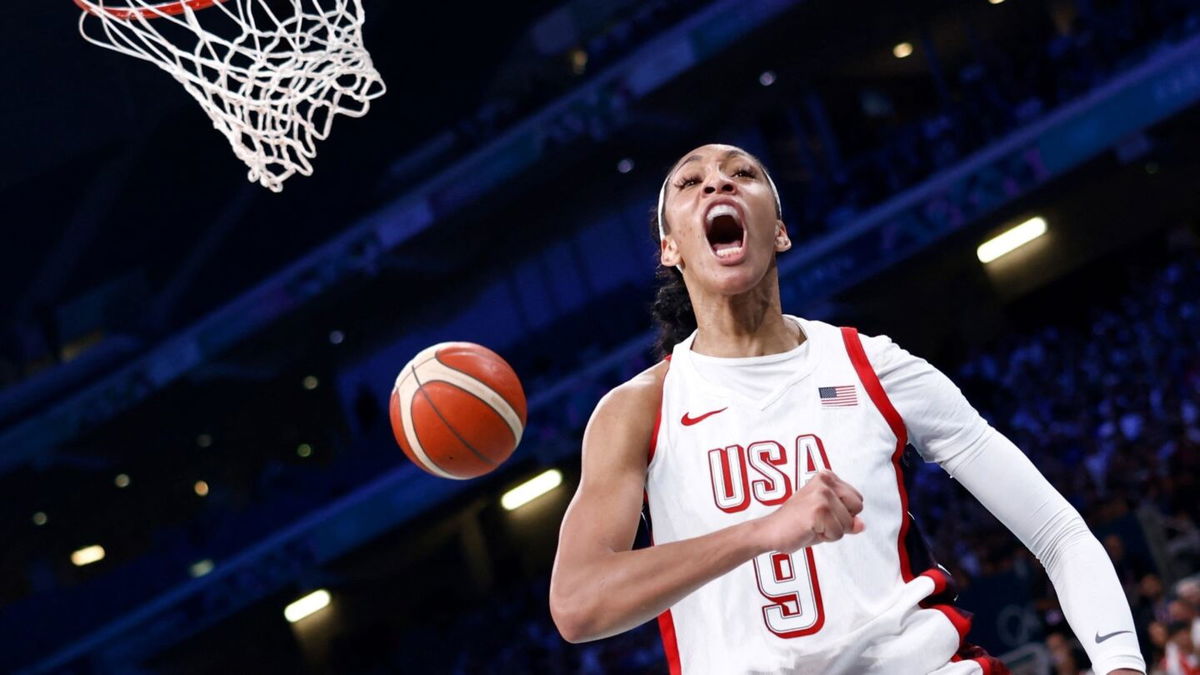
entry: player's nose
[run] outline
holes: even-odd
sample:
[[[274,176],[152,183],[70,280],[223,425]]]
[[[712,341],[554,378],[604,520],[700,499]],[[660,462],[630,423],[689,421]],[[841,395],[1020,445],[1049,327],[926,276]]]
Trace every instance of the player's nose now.
[[[725,193],[736,193],[737,189],[736,183],[723,174],[717,174],[705,182],[704,190],[705,194],[713,194],[718,192]]]

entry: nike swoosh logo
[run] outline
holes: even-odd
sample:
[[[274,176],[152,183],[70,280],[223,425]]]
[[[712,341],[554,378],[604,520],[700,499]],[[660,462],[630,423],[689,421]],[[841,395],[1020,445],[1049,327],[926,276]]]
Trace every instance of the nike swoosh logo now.
[[[680,422],[685,426],[690,426],[696,424],[713,415],[720,413],[727,409],[728,407],[708,412],[693,418],[689,416],[689,414],[685,412]]]
[[[1132,633],[1128,630],[1121,630],[1123,631],[1118,631],[1101,636],[1097,631],[1095,638],[1095,642],[1098,644],[1103,642],[1116,635],[1124,633]]]

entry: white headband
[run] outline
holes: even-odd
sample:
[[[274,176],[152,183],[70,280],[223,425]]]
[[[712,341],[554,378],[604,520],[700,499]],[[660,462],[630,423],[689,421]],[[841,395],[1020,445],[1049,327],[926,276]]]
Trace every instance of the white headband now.
[[[665,231],[664,227],[665,217],[665,197],[670,178],[670,174],[668,174],[660,190],[657,209],[659,234],[661,239],[665,238]],[[778,218],[782,218],[782,211],[779,193],[769,174],[764,167],[763,172],[775,198],[776,212]]]

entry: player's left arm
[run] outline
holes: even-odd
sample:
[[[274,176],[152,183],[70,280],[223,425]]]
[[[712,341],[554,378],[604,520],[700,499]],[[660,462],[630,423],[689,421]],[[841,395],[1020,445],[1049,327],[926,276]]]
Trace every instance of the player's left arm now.
[[[923,359],[915,357],[884,336],[862,338],[864,348],[888,395],[904,421],[910,440],[926,460],[936,462],[969,491],[1031,550],[1048,572],[1066,618],[1093,663],[1093,672],[1124,675],[1146,672],[1129,606],[1108,554],[1072,505],[1052,486],[1018,447],[988,424],[970,404],[951,380]]]

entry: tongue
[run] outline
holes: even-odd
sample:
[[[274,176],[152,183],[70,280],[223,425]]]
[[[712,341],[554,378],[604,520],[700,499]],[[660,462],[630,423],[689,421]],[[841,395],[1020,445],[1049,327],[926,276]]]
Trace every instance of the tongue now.
[[[741,241],[734,241],[732,242],[724,242],[713,244],[712,249],[717,252],[720,252],[728,249],[739,248],[741,247]]]

